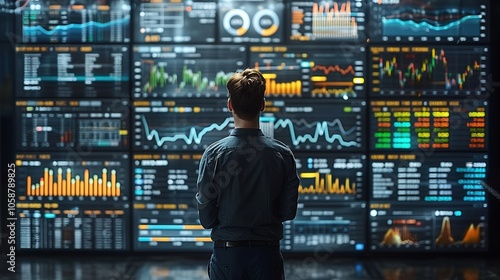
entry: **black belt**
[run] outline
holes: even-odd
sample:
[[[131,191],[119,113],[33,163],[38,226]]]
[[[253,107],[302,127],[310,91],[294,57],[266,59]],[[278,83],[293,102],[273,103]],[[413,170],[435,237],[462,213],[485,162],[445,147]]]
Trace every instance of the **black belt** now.
[[[214,243],[214,247],[217,248],[225,248],[244,247],[277,247],[281,246],[279,241],[275,241],[253,240],[245,240],[243,241],[215,241]]]

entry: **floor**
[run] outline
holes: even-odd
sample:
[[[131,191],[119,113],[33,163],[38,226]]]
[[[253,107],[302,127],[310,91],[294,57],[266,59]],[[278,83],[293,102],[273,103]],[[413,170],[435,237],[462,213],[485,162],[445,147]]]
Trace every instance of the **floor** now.
[[[0,280],[99,280],[198,280],[209,279],[206,275],[206,267],[208,256],[176,256],[172,255],[158,256],[128,256],[124,257],[114,256],[45,256],[16,256],[15,273],[7,271],[5,256],[2,256]],[[315,254],[308,256],[297,257],[285,256],[286,279],[291,280],[322,279],[320,280],[335,279],[347,280],[354,279],[407,280],[441,280],[445,279],[456,280],[479,280],[500,279],[500,258],[496,258],[430,257],[415,259],[409,259],[402,256],[398,258],[337,258]]]

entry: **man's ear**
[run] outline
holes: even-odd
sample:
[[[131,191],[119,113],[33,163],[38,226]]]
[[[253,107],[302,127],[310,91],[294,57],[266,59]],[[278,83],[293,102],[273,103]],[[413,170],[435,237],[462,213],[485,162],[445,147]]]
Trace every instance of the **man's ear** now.
[[[263,100],[262,105],[260,111],[264,111],[265,107],[266,107],[265,104],[266,101],[264,97]]]
[[[228,98],[227,102],[227,106],[228,110],[232,112],[233,110],[232,103],[230,98]]]

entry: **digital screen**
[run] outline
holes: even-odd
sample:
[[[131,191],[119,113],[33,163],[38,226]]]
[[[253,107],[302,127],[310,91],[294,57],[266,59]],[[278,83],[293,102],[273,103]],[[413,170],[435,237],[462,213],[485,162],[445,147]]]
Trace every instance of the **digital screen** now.
[[[131,13],[130,1],[120,0],[82,0],[77,2],[71,1],[49,0],[32,0],[27,2],[20,10],[17,28],[17,34],[20,34],[24,43],[102,43],[106,42],[121,43],[130,42],[130,11]]]
[[[455,153],[419,152],[410,154],[370,154],[371,183],[372,187],[370,199],[371,250],[399,251],[404,250],[428,250],[439,251],[476,250],[484,251],[487,247],[487,194],[480,184],[486,177],[488,165],[488,155],[479,153]]]
[[[67,152],[79,151],[83,150],[87,152],[107,150],[123,150],[129,147],[129,109],[127,100],[68,100],[22,101],[18,100],[16,104],[16,127],[17,149],[26,151],[57,150]]]
[[[133,98],[164,98],[168,97],[183,98],[214,97],[227,97],[226,83],[230,76],[238,70],[246,68],[246,48],[242,46],[211,46],[207,45],[201,46],[158,46],[145,45],[134,47],[134,79]]]
[[[483,42],[488,40],[489,24],[488,0],[474,0],[452,1],[448,0],[426,1],[396,0],[368,0],[370,17],[369,28],[371,40],[378,42],[380,41],[389,42],[399,41],[406,42],[448,42],[452,43],[459,42]]]
[[[278,43],[283,42],[284,36],[283,20],[284,6],[283,1],[279,0],[266,1],[262,0],[220,0],[218,4],[218,15],[219,19],[218,28],[220,42],[225,43],[233,42],[238,43],[246,42],[253,43]]]
[[[480,99],[452,100],[383,100],[371,101],[370,112],[370,126],[372,130],[370,134],[370,149],[375,150],[412,150],[416,149],[462,151],[483,151],[488,149],[487,136],[487,116],[488,102]]]
[[[289,37],[291,41],[315,41],[319,42],[324,41],[347,40],[365,40],[365,12],[364,8],[365,4],[363,0],[345,1],[346,0],[334,1],[323,1],[317,0],[315,1],[292,1],[289,4],[290,35]]]
[[[129,56],[128,46],[124,45],[104,46],[94,45],[90,46],[84,45],[24,45],[16,47],[17,76],[20,81],[16,91],[17,97],[38,98],[69,98],[73,97],[92,98],[129,97]]]
[[[216,20],[217,6],[216,1],[198,0],[191,1],[187,0],[135,0],[136,4],[135,11],[135,25],[134,29],[136,42],[177,42],[214,43],[216,39]]]
[[[134,129],[133,146],[134,150],[179,150],[202,151],[213,142],[229,135],[230,130],[234,128],[233,119],[231,114],[227,108],[227,100],[223,99],[194,102],[188,99],[183,100],[167,101],[135,101],[133,118],[134,122]]]
[[[456,205],[444,206],[438,204],[424,207],[413,205],[390,203],[372,203],[370,207],[370,222],[371,226],[370,233],[371,250],[383,252],[422,251],[447,252],[482,251],[486,251],[488,244],[487,235],[488,231],[487,218],[488,209],[486,204],[470,205]]]
[[[101,153],[66,152],[62,153],[24,153],[16,155],[16,172],[18,176],[16,192],[17,196],[18,233],[21,237],[18,249],[22,250],[39,249],[54,250],[58,249],[75,250],[83,249],[88,250],[125,250],[129,248],[128,242],[129,216],[129,159],[127,153]]]
[[[370,50],[370,62],[372,66],[370,95],[376,96],[461,96],[482,95],[486,94],[489,59],[488,48],[483,46],[464,46],[460,47],[442,46],[372,46]]]
[[[299,201],[303,202],[310,201],[363,201],[365,196],[365,180],[366,156],[362,154],[352,154],[332,153],[328,154],[322,153],[298,153],[294,154],[296,159],[297,171],[300,179],[299,192]]]
[[[14,19],[15,5],[14,1],[2,0],[0,0],[0,15],[2,19],[0,22],[0,42],[9,42],[12,37],[14,34]]]
[[[281,250],[287,252],[360,252],[366,250],[366,204],[362,202],[356,202],[322,201],[320,202],[299,202],[298,206],[297,215],[294,220],[284,222],[284,236],[281,242]]]
[[[365,121],[364,116],[366,108],[364,101],[344,101],[330,102],[326,103],[319,100],[313,100],[307,103],[297,100],[288,100],[286,101],[267,101],[265,110],[260,119],[261,124],[260,126],[266,136],[278,139],[286,144],[294,151],[363,151],[365,147]]]
[[[371,198],[378,201],[401,202],[415,202],[422,206],[428,204],[437,203],[486,203],[486,193],[479,182],[486,179],[488,159],[487,154],[477,153],[450,153],[436,152],[432,153],[419,152],[411,154],[370,154],[371,182]]]
[[[297,171],[300,179],[299,192],[299,201],[296,219],[284,222],[284,237],[281,242],[282,250],[292,252],[343,251],[352,252],[365,250],[366,212],[365,194],[366,156],[362,154],[324,153],[311,153],[295,152]]]
[[[98,204],[66,202],[47,202],[43,203],[35,202],[17,202],[18,222],[17,234],[20,236],[17,247],[20,250],[93,250],[108,251],[112,250],[121,251],[130,250],[128,233],[129,229],[128,218],[129,214],[128,203],[102,202]]]
[[[321,98],[344,99],[365,97],[365,51],[365,47],[345,46],[340,47],[332,46],[328,47],[288,46],[251,46],[250,51],[250,64],[261,72],[266,80],[266,97],[295,98]]]
[[[196,192],[196,184],[199,162],[201,158],[201,153],[163,153],[159,154],[133,154],[134,194],[133,226],[134,232],[134,249],[140,251],[163,250],[208,251],[214,247],[210,237],[211,229],[206,230],[200,225],[197,209],[194,202],[194,196]]]

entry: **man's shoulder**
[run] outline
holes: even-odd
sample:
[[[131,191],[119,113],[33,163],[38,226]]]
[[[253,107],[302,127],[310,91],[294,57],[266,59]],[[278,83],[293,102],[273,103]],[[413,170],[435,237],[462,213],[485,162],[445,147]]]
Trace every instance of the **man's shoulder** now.
[[[278,150],[282,152],[292,153],[291,149],[288,145],[281,141],[277,139],[269,137],[264,137],[267,139],[267,143],[268,142],[270,147],[276,150]]]

